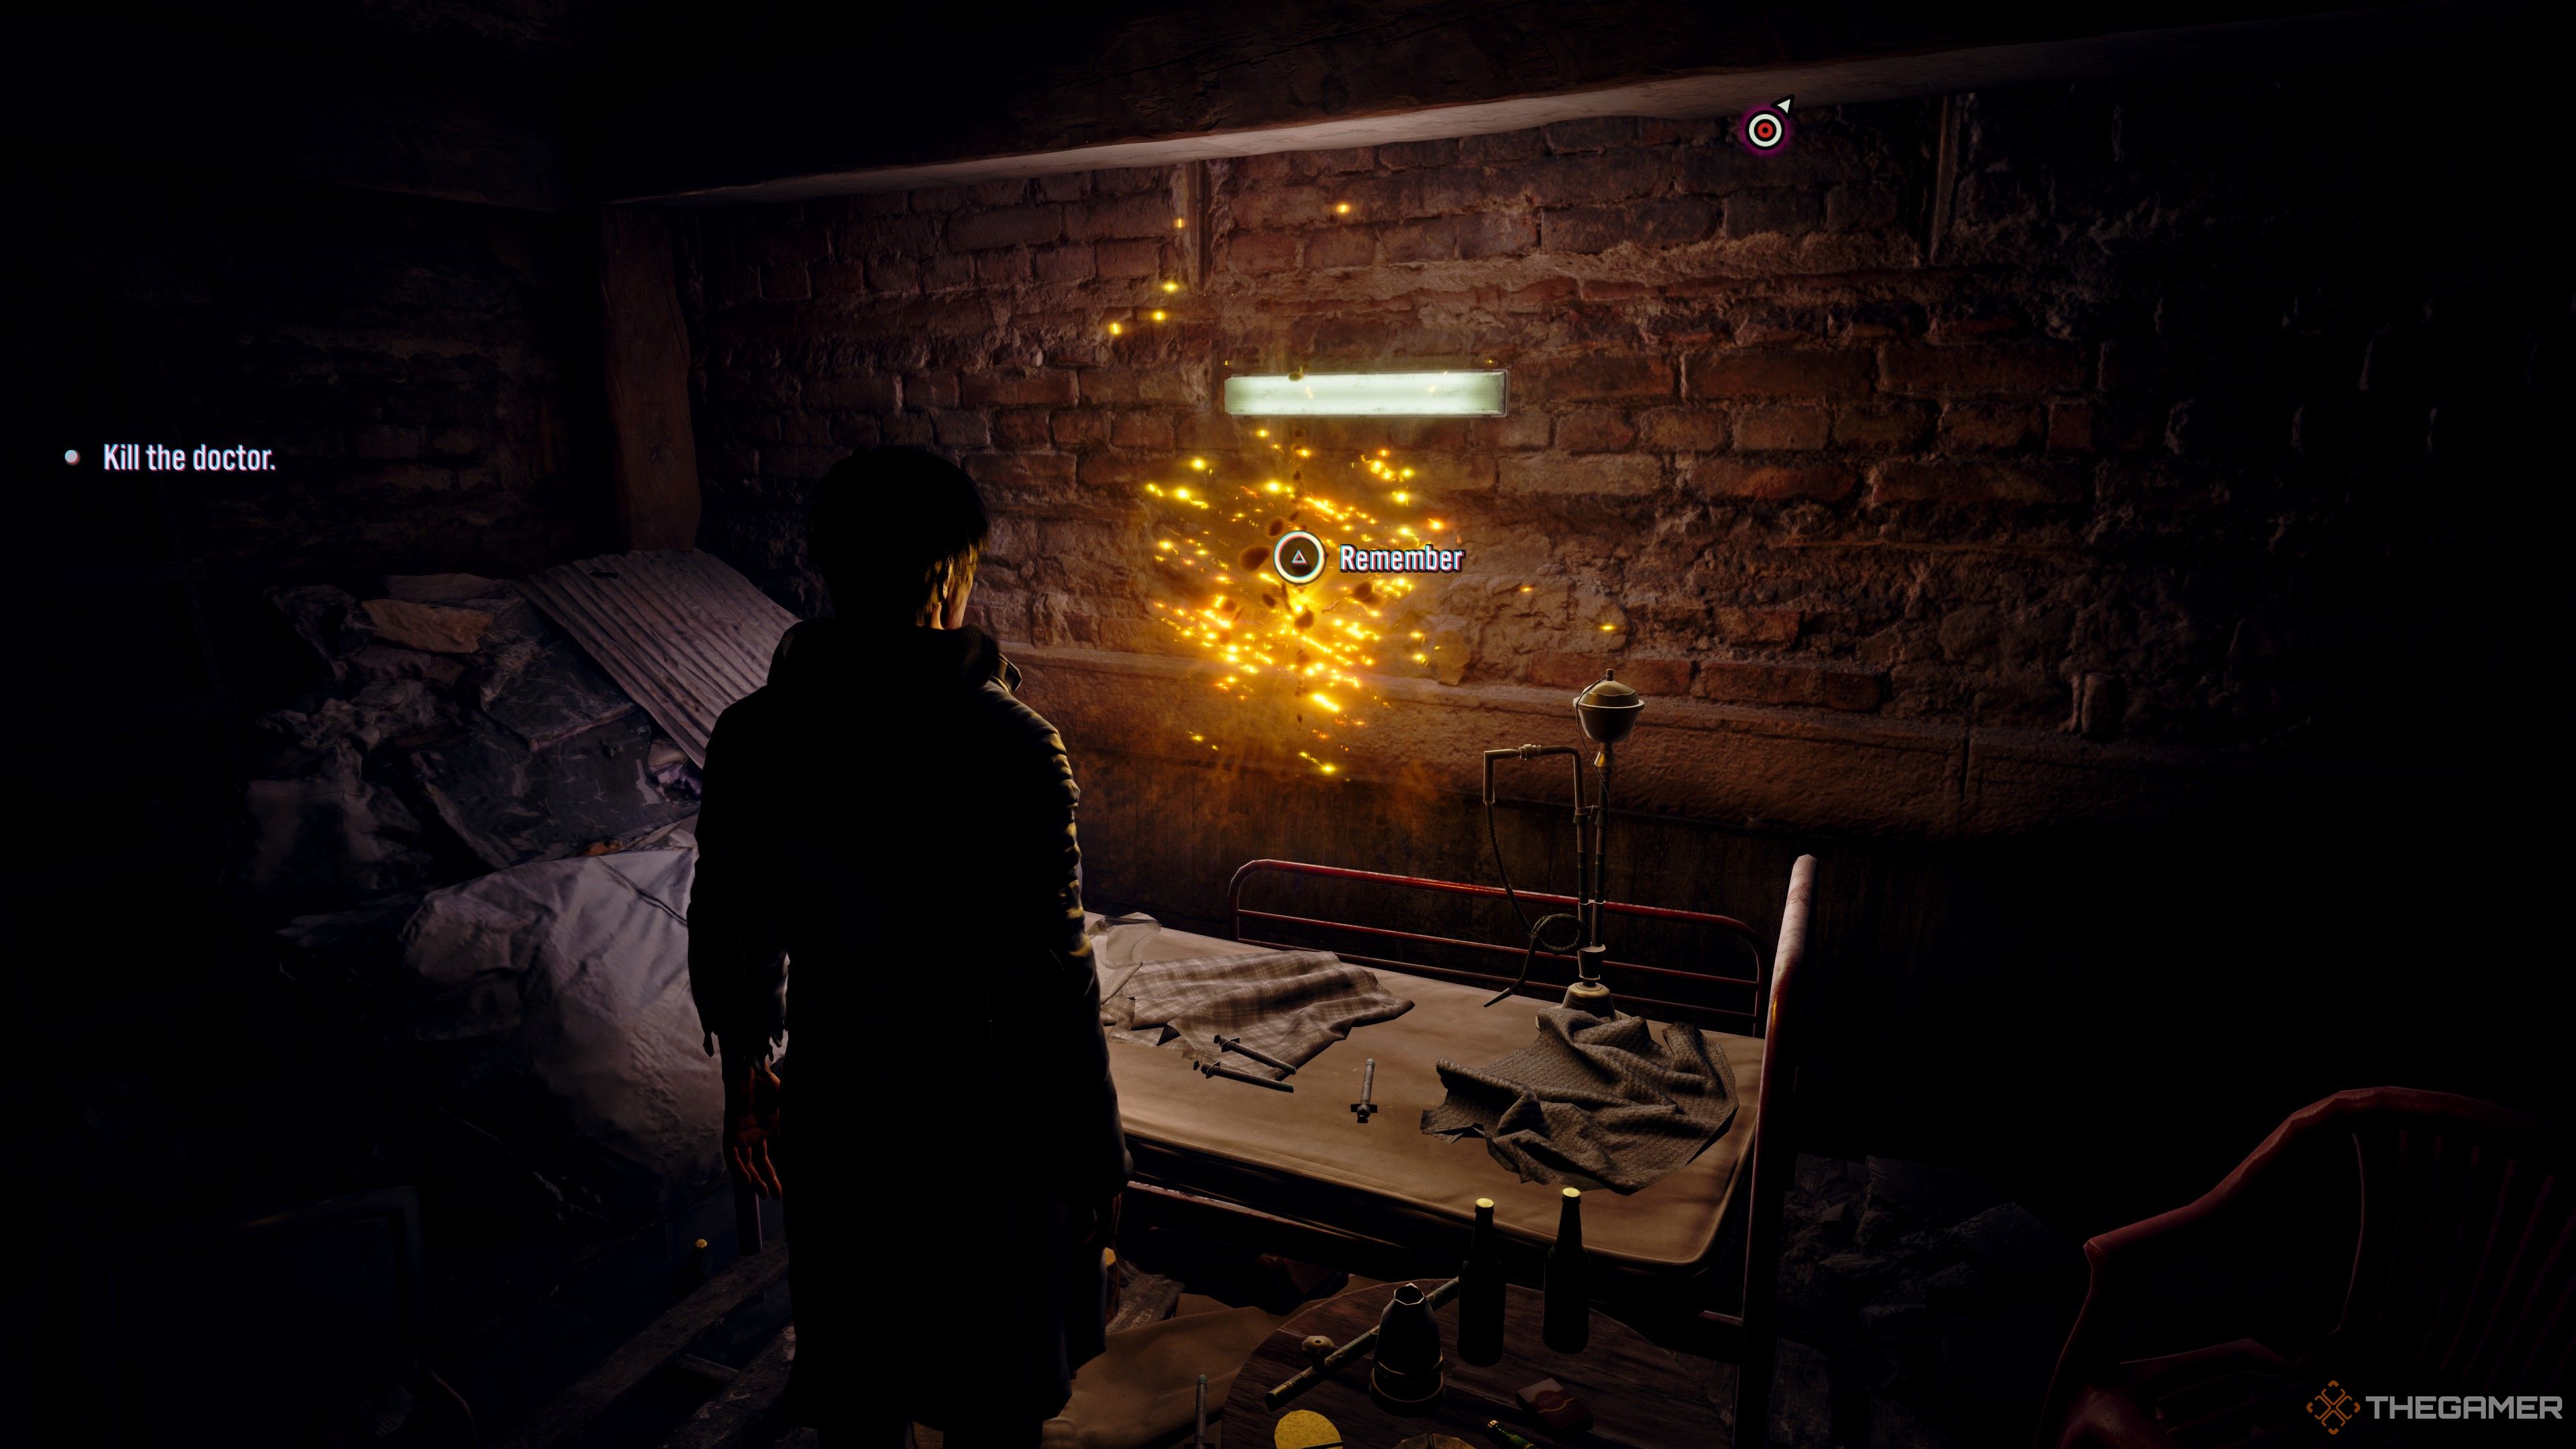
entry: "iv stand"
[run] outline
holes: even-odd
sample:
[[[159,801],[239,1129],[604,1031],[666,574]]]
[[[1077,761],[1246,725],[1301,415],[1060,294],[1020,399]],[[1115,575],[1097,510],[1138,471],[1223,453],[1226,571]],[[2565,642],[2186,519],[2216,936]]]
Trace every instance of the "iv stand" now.
[[[1607,950],[1601,939],[1601,909],[1606,888],[1606,822],[1615,765],[1615,748],[1631,732],[1644,701],[1641,695],[1605,670],[1604,676],[1573,699],[1577,718],[1587,738],[1599,746],[1593,764],[1599,772],[1599,787],[1592,801],[1586,803],[1581,752],[1571,747],[1526,745],[1483,753],[1483,795],[1491,832],[1495,764],[1500,760],[1566,755],[1572,759],[1576,840],[1576,914],[1550,914],[1531,925],[1527,950],[1516,980],[1484,1005],[1492,1006],[1526,983],[1529,968],[1549,925],[1564,920],[1577,926],[1576,948],[1577,974],[1563,996],[1562,1005],[1606,1018],[1615,1014],[1615,999],[1600,975]],[[1494,837],[1496,859],[1506,896],[1520,909],[1502,862],[1498,834]]]

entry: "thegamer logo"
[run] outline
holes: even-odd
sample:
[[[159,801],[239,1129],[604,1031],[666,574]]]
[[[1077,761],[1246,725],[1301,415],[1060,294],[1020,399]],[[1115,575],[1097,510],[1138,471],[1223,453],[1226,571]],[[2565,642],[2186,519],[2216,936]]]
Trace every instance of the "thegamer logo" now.
[[[2306,1406],[2307,1412],[2319,1422],[2329,1436],[2337,1435],[2366,1409],[2372,1420],[2449,1421],[2480,1420],[2563,1420],[2564,1399],[2557,1395],[2415,1395],[2409,1396],[2367,1395],[2357,1398],[2332,1379]]]

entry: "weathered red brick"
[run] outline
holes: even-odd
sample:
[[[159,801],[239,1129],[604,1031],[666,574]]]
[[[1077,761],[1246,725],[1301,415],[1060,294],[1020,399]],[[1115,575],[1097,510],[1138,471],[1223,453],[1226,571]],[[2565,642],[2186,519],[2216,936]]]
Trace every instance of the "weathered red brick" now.
[[[1881,671],[1844,665],[1722,660],[1704,660],[1698,671],[1701,692],[1710,698],[1743,703],[1813,707],[1865,712],[1877,709],[1883,698],[1884,676]]]
[[[1578,296],[1578,284],[1573,278],[1554,275],[1511,290],[1499,299],[1499,305],[1505,310],[1521,311],[1534,310],[1553,310]]]
[[[1701,457],[1684,472],[1685,491],[1717,496],[1776,502],[1800,500],[1833,501],[1852,493],[1857,481],[1851,469],[1839,464],[1776,465],[1751,463],[1735,457]]]
[[[1879,670],[1851,668],[1828,668],[1820,671],[1821,702],[1826,708],[1854,712],[1871,712],[1879,709],[1885,698],[1886,676]]]
[[[1894,393],[1959,394],[2038,392],[2076,388],[2085,385],[2090,368],[2084,351],[2066,344],[2041,342],[2018,344],[1939,346],[1923,344],[1890,344],[1881,349],[1882,385]]]
[[[895,377],[872,374],[838,374],[815,378],[806,384],[803,396],[808,407],[856,409],[875,412],[892,412],[899,406],[899,387]]]
[[[1831,415],[1821,407],[1778,405],[1749,405],[1736,410],[1733,420],[1734,446],[1747,450],[1813,450],[1825,446],[1831,429]]]
[[[1291,153],[1292,170],[1304,175],[1325,175],[1369,170],[1373,163],[1372,149],[1365,147],[1356,147]]]
[[[1450,418],[1432,419],[1389,419],[1387,430],[1388,443],[1396,448],[1454,450],[1469,447],[1471,438],[1470,420]]]
[[[1678,406],[1648,409],[1637,416],[1639,436],[1645,445],[1652,448],[1682,451],[1712,451],[1726,447],[1729,435],[1727,415],[1720,409]]]
[[[1718,606],[1714,612],[1718,634],[1731,643],[1754,645],[1782,645],[1796,642],[1801,630],[1804,615],[1797,609],[1777,606]]]
[[[939,253],[925,260],[922,269],[922,288],[927,291],[961,289],[974,285],[973,257],[969,253]]]
[[[903,383],[903,397],[911,407],[935,409],[957,407],[960,399],[960,383],[957,374],[946,372],[927,372],[908,376]]]
[[[2025,404],[1989,404],[1955,403],[1943,408],[1939,424],[1940,446],[1944,452],[1967,453],[2014,451],[2030,446],[2040,434],[2041,414],[2036,406]]]
[[[1390,263],[1418,262],[1448,260],[1456,255],[1458,248],[1457,224],[1445,217],[1421,221],[1391,225],[1380,230],[1379,239],[1383,259]]]
[[[1570,401],[1669,398],[1674,390],[1674,366],[1664,357],[1598,353],[1540,359],[1513,370],[1513,389],[1532,401]]]
[[[1613,671],[1618,679],[1653,697],[1687,696],[1693,667],[1691,659],[1607,653],[1544,652],[1530,656],[1529,681],[1537,686],[1579,690],[1602,679],[1605,670]]]
[[[1076,460],[1072,455],[1060,453],[1013,452],[967,453],[958,462],[980,484],[1000,489],[1028,493],[1069,490],[1076,478]]]
[[[1498,461],[1499,487],[1506,492],[1522,494],[1568,494],[1614,496],[1633,496],[1652,492],[1663,484],[1663,471],[1660,461],[1652,456],[1630,453],[1573,454],[1553,453],[1507,455]]]
[[[1333,220],[1335,196],[1312,185],[1284,186],[1266,185],[1250,187],[1230,199],[1231,221],[1239,233],[1301,229]],[[1169,227],[1168,216],[1162,224]]]
[[[1369,266],[1376,258],[1376,239],[1371,229],[1362,227],[1342,227],[1321,230],[1311,233],[1305,245],[1305,265],[1311,270],[1331,270]]]
[[[1775,350],[1723,350],[1691,356],[1686,362],[1687,391],[1690,396],[1716,398],[1761,397],[1841,398],[1867,394],[1876,371],[1876,360],[1865,350]]]
[[[1168,188],[1172,174],[1167,168],[1151,167],[1132,167],[1096,171],[1091,174],[1094,192],[1103,195],[1123,195]]]
[[[1113,415],[1109,429],[1109,440],[1114,446],[1147,448],[1168,450],[1175,446],[1172,420],[1164,413],[1148,411],[1122,411]]]
[[[1080,391],[1087,400],[1096,404],[1128,405],[1141,404],[1189,404],[1199,401],[1189,375],[1169,367],[1103,367],[1087,369],[1080,376]]]
[[[1458,144],[1455,140],[1443,140],[1383,144],[1375,148],[1377,162],[1386,167],[1398,170],[1449,165],[1456,161]]]
[[[2078,480],[2058,466],[2021,466],[2005,463],[1957,461],[1892,461],[1876,465],[1871,474],[1871,505],[1914,502],[1972,505],[2050,503],[2070,497]]]
[[[1801,188],[1774,188],[1733,192],[1724,198],[1724,232],[1730,239],[1781,232],[1804,233],[1818,229],[1822,220],[1820,199],[1814,192]]]
[[[814,226],[792,226],[776,228],[764,228],[736,235],[737,255],[744,261],[803,264],[823,259],[830,254],[829,237],[824,229]]]
[[[937,219],[922,215],[886,215],[865,219],[845,232],[841,249],[844,255],[861,255],[871,260],[889,256],[922,256],[937,251],[941,246]]]
[[[2025,326],[2020,318],[2007,315],[1945,315],[1934,320],[1929,331],[1930,339],[1937,343],[1986,340],[2019,332]]]
[[[1049,416],[1053,441],[1060,447],[1070,449],[1085,449],[1100,446],[1108,441],[1111,415],[1096,409],[1056,411]]]
[[[1169,477],[1172,460],[1167,453],[1126,450],[1090,452],[1080,456],[1079,480],[1087,488],[1106,490],[1128,490]]]
[[[1035,183],[1038,193],[1047,200],[1059,202],[1077,200],[1089,194],[1091,181],[1087,172],[1067,172],[1037,178]]]
[[[2047,422],[2046,445],[2051,452],[2089,452],[2095,447],[2096,408],[2091,402],[2059,401],[2049,405]]]
[[[987,288],[1007,288],[1029,280],[1031,276],[1030,255],[1024,248],[981,252],[974,255],[976,277],[979,284]]]
[[[1174,231],[1175,213],[1168,197],[1142,195],[1079,204],[1066,208],[1064,215],[1064,234],[1075,240],[1096,240],[1159,237]]]
[[[1918,448],[1933,434],[1934,416],[1926,405],[1910,403],[1846,405],[1835,410],[1832,438],[1834,445],[1856,449],[1895,450]]]
[[[817,296],[840,296],[863,294],[867,289],[864,263],[854,260],[815,262],[809,269],[811,291]]]
[[[1694,197],[1681,197],[1606,206],[1578,207],[1545,211],[1540,214],[1541,246],[1547,251],[1592,255],[1629,244],[1654,249],[1686,245],[1707,238],[1716,223],[1716,210],[1708,200]]]
[[[931,414],[935,439],[943,447],[981,448],[990,446],[993,440],[992,418],[987,414],[971,411],[942,411]]]
[[[946,238],[949,246],[972,250],[1054,243],[1064,230],[1064,212],[1062,207],[1050,205],[962,213],[949,219]]]
[[[888,294],[903,294],[918,291],[920,283],[920,267],[916,260],[906,257],[880,257],[870,259],[866,264],[868,286],[871,291]]]
[[[1050,284],[1063,285],[1087,280],[1095,275],[1093,248],[1085,243],[1040,248],[1030,254],[1032,270],[1037,279]]]
[[[1488,211],[1461,216],[1456,222],[1458,253],[1462,259],[1473,260],[1526,253],[1537,245],[1537,222],[1534,215],[1522,211],[1499,212]]]
[[[1533,449],[1547,447],[1551,435],[1552,421],[1546,413],[1533,411],[1515,411],[1501,418],[1475,420],[1470,434],[1478,446],[1509,449]]]
[[[991,415],[991,437],[1003,447],[1019,449],[1043,449],[1053,440],[1049,414],[1033,409],[1004,409]]]
[[[812,296],[810,276],[806,265],[797,263],[779,263],[766,265],[762,268],[761,293],[765,299],[780,300],[800,299]]]
[[[1294,234],[1271,232],[1267,233],[1238,233],[1228,238],[1225,244],[1225,257],[1232,269],[1249,274],[1265,274],[1293,269],[1298,263],[1299,241]]]
[[[1070,406],[1076,399],[1075,373],[1064,369],[1047,368],[1014,373],[992,372],[967,373],[960,378],[960,396],[967,406]]]
[[[1598,155],[1552,156],[1494,172],[1489,191],[1497,197],[1521,199],[1541,207],[1594,206],[1647,196],[1670,181],[1670,166],[1654,153],[1630,150]]]
[[[1602,452],[1628,448],[1636,441],[1636,432],[1621,413],[1614,409],[1599,407],[1576,408],[1559,417],[1554,427],[1554,443],[1561,450],[1576,453]]]
[[[1472,165],[1493,165],[1529,160],[1544,152],[1544,138],[1540,131],[1534,128],[1491,134],[1465,137],[1459,141],[1461,162]]]
[[[1541,128],[1549,151],[1557,153],[1595,151],[1628,146],[1635,142],[1636,124],[1634,118],[1619,116],[1581,119],[1550,124]]]
[[[1164,242],[1156,240],[1105,242],[1093,248],[1095,268],[1100,277],[1117,279],[1152,277],[1164,271]]]
[[[1031,184],[1025,179],[1005,179],[972,184],[969,190],[975,204],[988,207],[1012,206],[1026,200]]]

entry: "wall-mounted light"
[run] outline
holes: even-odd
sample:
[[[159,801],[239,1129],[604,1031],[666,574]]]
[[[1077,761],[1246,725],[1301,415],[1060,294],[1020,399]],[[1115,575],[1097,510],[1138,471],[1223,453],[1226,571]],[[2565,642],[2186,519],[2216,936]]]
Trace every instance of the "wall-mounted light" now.
[[[1224,411],[1236,416],[1501,416],[1506,412],[1507,372],[1499,370],[1344,374],[1303,373],[1291,375],[1239,376],[1224,379]]]

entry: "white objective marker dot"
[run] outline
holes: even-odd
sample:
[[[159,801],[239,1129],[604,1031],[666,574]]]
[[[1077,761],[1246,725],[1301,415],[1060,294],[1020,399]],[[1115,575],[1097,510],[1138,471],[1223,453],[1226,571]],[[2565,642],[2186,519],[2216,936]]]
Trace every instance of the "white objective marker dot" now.
[[[81,456],[77,449],[69,449],[64,452],[64,460],[67,465],[77,466],[81,460]]]

